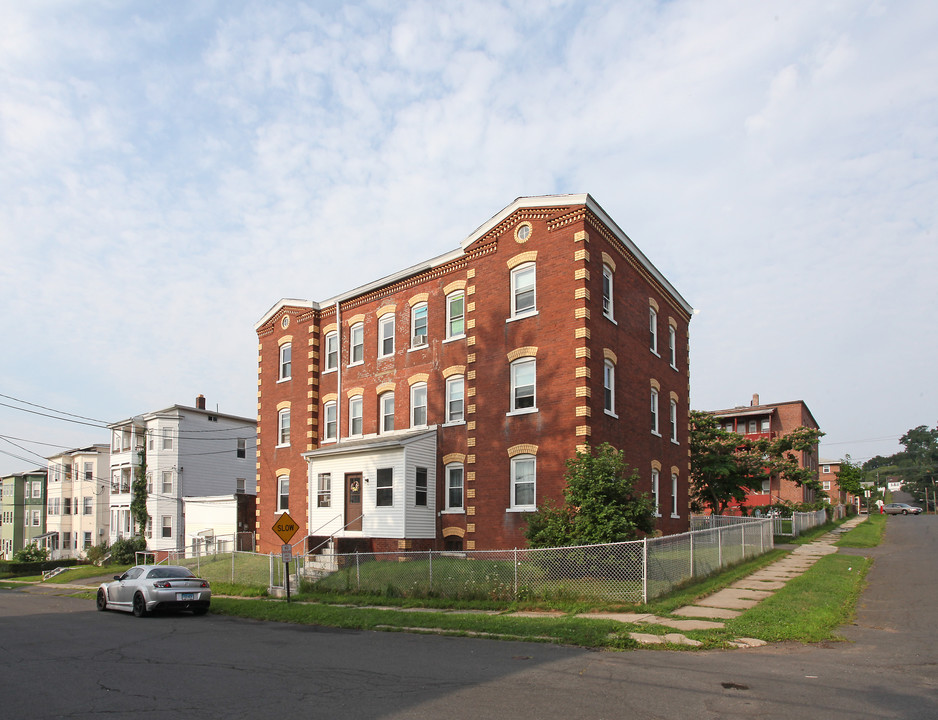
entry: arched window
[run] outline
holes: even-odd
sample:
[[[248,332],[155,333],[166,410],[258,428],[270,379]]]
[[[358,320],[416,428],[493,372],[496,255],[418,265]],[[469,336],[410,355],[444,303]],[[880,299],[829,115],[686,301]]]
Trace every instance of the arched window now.
[[[462,511],[464,507],[464,468],[462,463],[452,463],[445,466],[446,488],[446,510],[451,512],[458,511]]]

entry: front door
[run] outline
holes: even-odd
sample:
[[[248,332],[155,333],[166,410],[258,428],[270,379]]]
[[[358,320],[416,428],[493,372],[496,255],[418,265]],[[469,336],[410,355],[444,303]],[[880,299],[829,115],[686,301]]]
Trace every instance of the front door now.
[[[345,526],[347,530],[362,531],[362,477],[361,473],[350,473],[345,476],[346,483],[345,502]]]

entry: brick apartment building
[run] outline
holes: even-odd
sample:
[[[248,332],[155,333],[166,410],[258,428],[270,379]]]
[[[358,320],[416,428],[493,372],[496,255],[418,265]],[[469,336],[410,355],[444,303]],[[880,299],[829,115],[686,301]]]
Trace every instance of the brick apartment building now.
[[[712,412],[725,430],[754,438],[777,438],[782,437],[799,427],[820,428],[807,406],[802,400],[786,402],[761,404],[759,394],[754,394],[750,405]],[[813,490],[774,477],[763,483],[763,488],[749,492],[743,504],[748,507],[764,506],[781,502],[796,503],[811,502],[815,499]],[[812,451],[799,453],[798,467],[811,469],[816,475],[819,467],[818,448],[816,444]]]
[[[580,447],[608,442],[624,450],[627,461],[640,472],[640,488],[656,497],[659,530],[668,535],[688,528],[688,325],[692,308],[593,199],[586,194],[519,198],[476,230],[453,251],[322,302],[282,299],[255,326],[259,338],[257,547],[266,553],[282,544],[271,528],[284,510],[298,523],[308,551],[332,536],[339,550],[496,549],[524,546],[525,517],[548,498],[561,502],[565,464]]]
[[[828,494],[828,503],[836,504],[852,505],[856,508],[858,497],[841,489],[839,482],[839,477],[841,469],[841,460],[819,459],[819,478],[821,482],[822,489]]]

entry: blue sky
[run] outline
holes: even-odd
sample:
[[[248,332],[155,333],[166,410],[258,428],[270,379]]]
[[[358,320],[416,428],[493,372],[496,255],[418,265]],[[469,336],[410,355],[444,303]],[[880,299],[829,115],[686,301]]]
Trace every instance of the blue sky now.
[[[209,407],[253,418],[256,412],[256,322],[280,297],[322,299],[447,251],[518,196],[590,192],[698,311],[691,324],[691,406],[709,410],[748,403],[754,392],[765,402],[804,399],[825,431],[821,456],[862,459],[899,450],[898,437],[912,426],[936,424],[938,334],[930,311],[936,306],[938,160],[938,4],[923,1],[656,2],[521,0],[514,2],[34,2],[0,4],[0,395],[109,422],[206,395]],[[0,474],[24,469],[56,449],[107,440],[106,432],[0,406],[0,437],[0,454]]]

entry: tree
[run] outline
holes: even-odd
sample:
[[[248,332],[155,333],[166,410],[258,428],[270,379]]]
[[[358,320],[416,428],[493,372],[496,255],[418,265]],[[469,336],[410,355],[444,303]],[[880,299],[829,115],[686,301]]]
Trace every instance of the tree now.
[[[799,464],[798,453],[814,451],[823,432],[813,428],[799,427],[779,438],[751,438],[723,430],[714,416],[704,412],[692,410],[690,440],[691,466],[690,476],[692,508],[698,512],[708,507],[713,514],[722,514],[732,502],[743,503],[748,491],[759,489],[764,481],[774,477],[811,489],[818,493],[823,492],[815,471]]]
[[[938,478],[938,426],[931,430],[926,425],[921,425],[906,432],[900,439],[900,443],[904,446],[905,450],[896,456],[903,481],[907,489],[919,495],[923,492],[926,486],[936,487]]]
[[[31,544],[16,551],[13,555],[13,561],[18,562],[40,562],[48,559],[48,549],[42,548],[35,544]]]
[[[851,457],[848,453],[840,462],[840,468],[837,482],[840,490],[855,496],[861,496],[864,489],[861,484],[863,477],[863,472],[860,465],[852,461]]]
[[[525,534],[531,547],[552,547],[611,543],[634,539],[641,533],[650,533],[654,528],[653,504],[648,495],[637,491],[638,472],[626,466],[622,452],[606,442],[594,449],[588,447],[566,462],[564,502],[560,507],[547,500],[529,519]]]
[[[130,505],[130,512],[134,520],[137,536],[143,538],[145,534],[149,518],[147,510],[147,503],[148,493],[146,473],[146,453],[145,444],[138,451],[139,462],[135,472],[132,484],[132,497]]]

